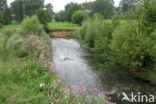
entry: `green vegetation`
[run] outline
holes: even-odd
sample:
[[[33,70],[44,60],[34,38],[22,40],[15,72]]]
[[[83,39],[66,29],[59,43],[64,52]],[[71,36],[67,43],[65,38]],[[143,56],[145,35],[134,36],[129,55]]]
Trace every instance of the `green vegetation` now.
[[[80,27],[72,23],[66,22],[50,22],[52,23],[48,23],[49,29],[76,29]]]
[[[47,26],[48,20],[48,15],[44,9],[43,8],[39,8],[41,9],[37,10],[36,14],[39,20],[39,21],[43,26],[46,31],[48,31],[48,24]]]
[[[155,16],[156,12],[154,12],[156,6],[154,1],[148,1],[144,0],[147,1],[142,4],[143,6],[139,5],[133,10],[131,9],[123,15],[127,14],[127,19],[123,21],[122,19],[122,15],[115,15],[113,16],[111,21],[106,20],[102,20],[100,15],[94,14],[93,18],[89,19],[83,23],[81,28],[79,29],[77,33],[79,34],[81,41],[82,46],[88,49],[90,49],[95,53],[95,57],[98,59],[104,64],[109,62],[110,63],[121,66],[127,68],[137,77],[145,79],[155,83],[156,75],[153,73],[155,73],[156,53],[155,55],[156,50],[155,37],[155,25],[156,27]]]
[[[66,22],[49,22],[48,24],[48,28],[51,29],[76,29],[80,27],[72,23]],[[1,28],[3,29],[12,28],[21,28],[21,24],[16,24],[18,25],[14,24],[16,25],[5,25]]]
[[[6,29],[0,32],[0,81],[0,103],[5,104],[12,104],[10,103],[17,104],[21,103],[24,104],[41,104],[39,103],[46,104],[50,103],[59,104],[68,104],[72,103],[77,104],[81,103],[90,104],[90,103],[95,104],[102,104],[100,103],[106,104],[105,97],[104,98],[105,92],[98,92],[97,94],[97,90],[92,89],[91,94],[92,95],[91,100],[88,100],[87,96],[85,92],[85,87],[82,85],[78,86],[79,90],[79,91],[78,95],[74,94],[70,86],[64,84],[59,80],[58,79],[55,72],[56,72],[55,68],[52,63],[51,60],[51,40],[49,36],[44,31],[42,27],[42,31],[40,34],[40,27],[36,28],[41,25],[38,20],[39,19],[35,16],[34,16],[30,18],[29,17],[25,18],[23,24],[22,22],[22,27],[21,31],[18,29]]]
[[[88,17],[86,12],[82,10],[81,10],[74,12],[74,14],[72,16],[72,22],[76,24],[81,25],[83,21],[87,19],[87,17]]]
[[[22,23],[22,31],[21,32],[25,35],[31,34],[35,34],[40,36],[41,35],[43,31],[43,27],[40,23],[37,17],[35,16],[34,16],[30,18],[29,17],[25,18]]]

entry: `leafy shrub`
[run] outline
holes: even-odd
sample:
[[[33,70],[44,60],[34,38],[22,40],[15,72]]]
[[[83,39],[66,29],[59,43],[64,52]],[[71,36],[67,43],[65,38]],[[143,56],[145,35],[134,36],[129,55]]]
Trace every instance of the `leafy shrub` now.
[[[61,10],[63,11],[58,12],[60,13],[55,14],[55,20],[58,22],[64,22],[65,20],[65,16],[64,18],[65,14],[65,11]]]
[[[0,12],[0,29],[2,27],[3,21],[3,15],[1,11]]]
[[[18,34],[16,34],[12,36],[8,41],[6,47],[8,50],[9,51],[10,51],[15,55],[21,57],[22,57],[28,54],[27,51],[26,43],[24,39]]]
[[[11,23],[13,25],[14,25],[18,24],[16,20],[12,20]]]
[[[112,23],[114,28],[118,27],[119,26],[121,21],[120,20],[120,16],[117,14],[113,16],[112,19]]]
[[[22,33],[25,35],[34,34],[40,36],[43,32],[43,27],[39,22],[38,18],[35,16],[31,17],[32,18],[29,17],[25,18],[22,23]]]
[[[126,66],[137,67],[143,67],[146,62],[146,60],[151,60],[150,54],[149,54],[152,50],[153,44],[152,46],[150,38],[145,34],[140,32],[139,31],[137,24],[138,23],[136,23],[129,22],[122,25],[114,31],[113,36],[113,38],[111,42],[110,47],[113,52],[114,56],[111,59],[114,63]]]
[[[72,16],[72,22],[76,24],[81,25],[83,21],[87,19],[88,16],[86,12],[82,10],[79,10],[75,12],[74,13]]]
[[[46,31],[48,31],[48,24],[47,26],[48,20],[48,15],[46,11],[42,8],[41,8],[36,12],[37,18],[38,16],[39,21],[43,26]]]
[[[87,44],[89,47],[94,48],[95,44],[95,37],[99,34],[103,34],[104,31],[105,33],[105,29],[104,28],[111,29],[109,30],[107,31],[112,31],[112,29],[106,27],[104,26],[108,24],[105,22],[101,21],[95,21],[89,20],[85,22],[84,22],[82,26],[79,30],[79,35],[80,33],[81,40],[83,40],[85,44]],[[108,23],[109,24],[111,25],[111,23]],[[110,34],[106,34],[109,35],[110,37]]]
[[[93,20],[97,20],[95,21],[99,20],[103,20],[104,18],[102,14],[100,13],[94,13],[93,18]]]
[[[95,46],[94,51],[95,49],[96,58],[100,59],[102,62],[108,61],[109,59],[110,54],[111,56],[111,51],[109,47],[110,42],[112,38],[113,26],[110,22],[105,21],[103,22],[102,22],[100,27],[97,31],[95,38]]]

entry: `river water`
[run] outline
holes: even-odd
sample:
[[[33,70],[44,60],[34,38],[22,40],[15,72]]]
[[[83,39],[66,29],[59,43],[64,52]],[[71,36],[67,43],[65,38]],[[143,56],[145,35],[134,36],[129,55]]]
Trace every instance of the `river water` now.
[[[112,101],[117,103],[118,104],[129,104],[129,103],[128,101],[120,102],[123,97],[123,92],[127,94],[129,96],[133,93],[138,96],[145,95],[149,98],[149,95],[156,95],[156,87],[148,82],[142,81],[144,80],[137,79],[131,76],[126,70],[117,68],[117,67],[112,68],[113,71],[110,72],[105,69],[99,69],[97,66],[96,60],[95,62],[92,55],[88,50],[81,48],[79,42],[73,39],[72,39],[53,38],[52,41],[53,55],[52,59],[57,71],[60,78],[65,80],[67,83],[72,85],[72,87],[75,91],[77,90],[77,86],[81,84],[84,84],[87,89],[96,88],[101,91],[105,91],[108,92],[108,96],[112,98]],[[144,103],[146,104],[152,104],[148,102],[149,103]],[[138,104],[136,103],[130,103],[131,104]],[[140,94],[137,93],[141,92],[140,93]],[[139,104],[143,104],[143,103],[141,103]]]

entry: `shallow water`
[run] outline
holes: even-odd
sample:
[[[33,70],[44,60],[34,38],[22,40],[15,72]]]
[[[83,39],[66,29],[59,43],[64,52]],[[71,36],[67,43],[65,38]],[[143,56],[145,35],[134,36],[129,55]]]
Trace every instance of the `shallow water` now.
[[[130,95],[133,91],[136,95],[139,91],[142,94],[150,95],[148,94],[156,95],[156,87],[147,82],[144,81],[139,79],[134,78],[126,71],[114,67],[112,72],[105,71],[104,69],[99,69],[97,66],[96,68],[97,64],[95,61],[92,57],[92,54],[88,51],[80,47],[80,43],[73,39],[70,39],[54,38],[53,40],[52,38],[53,57],[53,61],[56,67],[56,69],[60,78],[64,79],[67,83],[72,85],[72,88],[76,91],[78,85],[83,84],[85,85],[87,89],[96,88],[101,91],[105,91],[108,92],[108,96],[112,97],[112,101],[117,102],[117,104],[128,104],[128,102],[121,102],[122,97],[123,97],[122,93],[124,92],[130,96]],[[129,103],[132,104],[137,104],[135,103]]]

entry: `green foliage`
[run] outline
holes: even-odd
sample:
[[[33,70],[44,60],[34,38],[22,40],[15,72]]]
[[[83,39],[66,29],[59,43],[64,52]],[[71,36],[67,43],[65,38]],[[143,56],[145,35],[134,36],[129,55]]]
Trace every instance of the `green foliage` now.
[[[93,18],[93,20],[97,21],[98,20],[103,20],[104,18],[102,14],[98,13],[94,13]]]
[[[96,34],[96,30],[99,28],[101,23],[96,21],[97,22],[87,21],[85,22],[84,22],[82,26],[79,30],[79,33],[81,38],[88,47],[92,47],[93,49],[94,45],[94,39]]]
[[[48,68],[48,67],[45,66],[45,64],[39,61],[35,60],[26,60],[23,62],[19,62],[15,64],[11,64],[11,62],[8,62],[8,64],[4,64],[0,71],[0,81],[1,79],[0,86],[0,102],[4,104],[11,104],[9,103],[17,104],[21,103],[26,104],[37,104],[42,103],[45,101],[47,101],[47,98],[46,98],[41,95],[48,93],[51,89],[51,84],[48,82],[51,82],[51,80],[55,80],[56,78],[54,74],[52,74]],[[42,83],[44,82],[46,86],[43,88],[40,87],[40,83]],[[17,61],[16,59],[13,61]]]
[[[39,20],[39,21],[43,26],[46,31],[48,31],[48,24],[47,26],[48,20],[48,15],[46,11],[44,10],[42,9],[44,8],[39,8],[41,9],[37,10],[36,14]]]
[[[2,27],[3,23],[3,15],[1,11],[0,12],[0,29]]]
[[[54,34],[50,33],[49,34],[50,38],[54,38],[56,36]]]
[[[53,7],[51,3],[49,3],[45,6],[48,17],[48,22],[51,22],[52,21],[53,13]]]
[[[26,42],[24,38],[22,38],[19,34],[15,34],[12,36],[11,37],[8,41],[6,46],[7,50],[12,52],[15,56],[22,57],[27,55],[28,54],[27,51]]]
[[[35,16],[31,17],[32,18],[28,17],[27,17],[23,20],[22,25],[22,32],[24,35],[28,35],[33,34],[40,36],[43,32],[43,27],[39,22],[38,18]]]
[[[3,15],[4,25],[7,25],[11,23],[12,19],[12,13],[10,8],[6,6],[3,11]]]
[[[82,10],[79,10],[75,12],[72,16],[72,22],[76,24],[81,25],[83,21],[87,19],[88,16],[86,12]]]
[[[67,37],[71,38],[80,39],[79,33],[76,31],[72,32],[71,31],[68,35],[67,33]]]
[[[0,11],[3,11],[7,4],[7,0],[0,0]]]
[[[11,24],[14,25],[18,24],[17,21],[13,20],[12,19]]]
[[[29,17],[35,14],[35,13],[39,8],[43,8],[44,6],[44,0],[25,0],[27,1],[23,0],[15,0],[15,1],[11,3],[11,9],[13,13],[14,17],[15,15],[15,19],[17,22],[21,22],[24,18],[25,16],[29,16]]]
[[[111,17],[114,13],[114,9],[113,0],[95,0],[92,5],[92,12],[95,13],[101,13],[104,17],[106,19],[112,18]]]
[[[103,62],[109,61],[109,57],[111,56],[111,51],[109,47],[110,42],[112,38],[113,26],[110,22],[104,21],[105,22],[101,22],[101,24],[100,28],[98,28],[96,32],[95,43],[94,52],[95,50],[96,58],[97,58]]]
[[[70,2],[72,3],[67,4],[65,7],[65,13],[64,17],[66,21],[71,22],[72,20],[72,15],[73,15],[75,11],[79,10],[83,10],[82,9],[81,5],[80,5],[76,3]]]
[[[129,22],[122,25],[114,31],[113,36],[113,38],[111,42],[110,47],[114,54],[111,59],[112,61],[113,62],[117,64],[128,66],[130,65],[132,67],[144,67],[144,63],[146,62],[146,59],[149,59],[151,62],[150,53],[152,50],[153,45],[151,44],[151,40],[145,33],[139,32],[139,30],[137,24],[138,23]]]
[[[114,28],[118,27],[120,25],[121,21],[120,20],[120,16],[117,14],[113,16],[112,19],[112,23]]]
[[[61,10],[63,11],[58,12],[60,13],[55,14],[55,20],[58,22],[64,22],[65,20],[65,11]]]

